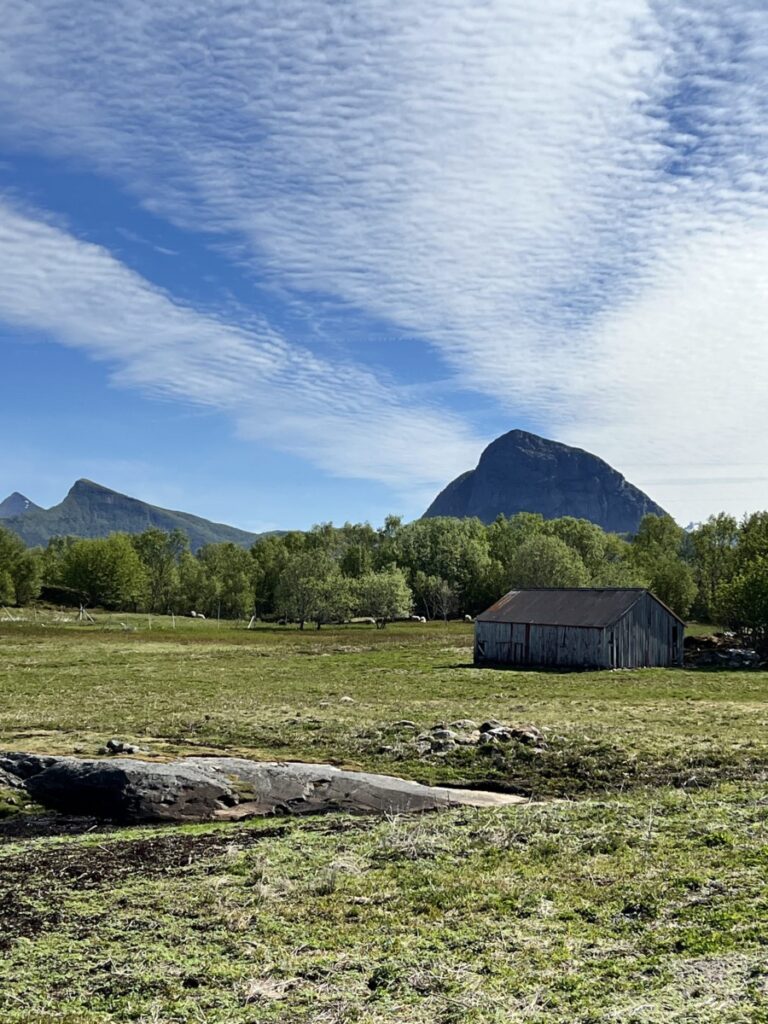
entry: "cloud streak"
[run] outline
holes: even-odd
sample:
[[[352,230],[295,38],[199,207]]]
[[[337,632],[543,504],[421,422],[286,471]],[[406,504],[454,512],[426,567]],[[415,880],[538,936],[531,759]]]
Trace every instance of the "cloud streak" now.
[[[266,323],[250,316],[247,328],[179,303],[115,259],[104,248],[79,240],[61,228],[0,202],[0,261],[5,269],[0,278],[0,318],[13,325],[47,336],[111,365],[115,384],[141,389],[158,396],[190,402],[232,415],[242,436],[267,441],[274,447],[305,457],[331,474],[374,479],[422,500],[424,485],[435,487],[477,455],[478,445],[459,420],[426,404],[404,407],[394,386],[355,366],[326,363],[304,349],[290,344]]]
[[[768,349],[763,342],[768,264],[767,11],[752,0],[550,0],[545,4],[422,0],[419,4],[378,0],[227,4],[222,0],[104,6],[92,0],[67,8],[56,0],[9,11],[0,60],[5,112],[19,142],[77,160],[117,178],[155,212],[208,234],[260,277],[301,294],[320,293],[423,337],[463,385],[495,399],[512,426],[521,415],[568,442],[591,447],[642,483],[667,478],[672,465],[680,480],[653,488],[655,497],[685,519],[719,508],[768,504],[768,487],[727,483],[737,465],[765,467],[767,418],[759,387],[768,374]],[[219,380],[242,401],[235,359]],[[382,478],[393,479],[407,443],[396,444]],[[724,470],[709,490],[697,483],[712,462]],[[379,401],[399,423],[408,410],[389,397]],[[151,386],[152,361],[125,374]],[[274,339],[260,340],[258,360],[268,359]],[[362,476],[365,450],[347,457]],[[301,435],[301,414],[283,424]],[[205,373],[190,356],[190,379]],[[290,345],[277,358],[294,367]]]

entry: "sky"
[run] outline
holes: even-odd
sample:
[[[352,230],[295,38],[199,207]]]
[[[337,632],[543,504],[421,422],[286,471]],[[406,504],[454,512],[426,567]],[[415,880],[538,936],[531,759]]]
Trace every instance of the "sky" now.
[[[517,427],[594,451],[645,490],[684,525],[723,509],[738,514],[768,507],[768,12],[765,0],[282,0],[31,0],[5,8],[0,29],[0,487],[52,506],[80,476],[152,502],[254,530],[420,515],[440,488],[471,467],[493,437]]]

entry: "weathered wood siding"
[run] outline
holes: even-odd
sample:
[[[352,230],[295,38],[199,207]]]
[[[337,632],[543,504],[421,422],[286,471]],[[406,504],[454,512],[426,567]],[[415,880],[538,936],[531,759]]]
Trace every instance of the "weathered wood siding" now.
[[[646,593],[613,626],[601,627],[571,626],[477,621],[475,632],[475,663],[587,668],[639,667],[682,665],[683,653],[683,625],[650,595]]]
[[[614,639],[614,650],[610,663],[612,667],[643,667],[683,665],[683,625],[647,592],[613,627]]]

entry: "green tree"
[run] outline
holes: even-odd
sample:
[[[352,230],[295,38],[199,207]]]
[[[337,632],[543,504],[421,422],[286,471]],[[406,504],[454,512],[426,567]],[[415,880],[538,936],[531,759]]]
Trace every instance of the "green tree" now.
[[[711,618],[716,604],[720,587],[734,577],[737,568],[738,546],[740,533],[738,524],[735,518],[725,513],[711,516],[691,532],[691,540],[693,555],[693,570],[698,588],[700,613],[704,618]]]
[[[428,619],[442,618],[447,621],[450,616],[456,614],[458,602],[456,592],[447,581],[436,575],[428,575],[420,570],[414,574],[412,584],[413,594],[418,604],[423,610]]]
[[[737,550],[737,565],[740,572],[750,564],[768,555],[768,512],[756,512],[744,518],[740,525]]]
[[[145,604],[149,611],[165,612],[176,605],[178,586],[178,576],[177,569],[180,556],[189,546],[188,536],[180,528],[169,532],[153,527],[133,537],[133,544],[144,568],[146,592]]]
[[[277,613],[277,596],[278,586],[291,552],[284,536],[271,535],[258,539],[251,548],[250,553],[254,564],[256,577],[259,581],[259,588],[256,596],[255,611],[260,616],[269,616]]]
[[[62,584],[79,593],[84,602],[109,608],[133,608],[139,603],[146,587],[145,571],[131,539],[125,534],[115,533],[105,538],[77,540],[67,548],[62,560],[61,579]]]
[[[682,560],[682,551],[686,541],[686,533],[668,516],[645,515],[632,544],[633,560],[637,568],[648,580],[650,588],[657,597],[683,618],[687,616],[696,595],[697,589],[691,568]]]
[[[275,593],[275,606],[278,613],[289,621],[298,623],[301,630],[307,622],[316,620],[319,610],[321,591],[321,581],[331,573],[333,564],[329,556],[321,552],[299,550],[290,554],[285,561]]]
[[[751,642],[764,656],[768,654],[768,555],[762,555],[751,561],[734,579],[721,585],[719,589],[715,609],[718,618],[727,626]]]
[[[42,576],[42,560],[40,551],[28,549],[17,535],[0,526],[0,593],[2,602],[24,605],[35,599],[39,595]]]
[[[356,601],[358,614],[373,617],[378,628],[384,628],[388,621],[408,617],[412,607],[412,594],[403,571],[395,567],[389,567],[378,572],[368,572],[355,581]]]
[[[604,571],[609,543],[607,534],[598,526],[586,520],[567,516],[545,522],[543,533],[560,539],[579,555],[591,577],[597,577]]]
[[[0,568],[0,604],[14,604],[16,599],[15,590],[12,578],[7,568]]]
[[[398,564],[406,573],[409,582],[413,587],[417,572],[443,579],[455,595],[458,608],[473,609],[486,600],[491,566],[488,537],[485,526],[476,518],[459,519],[447,517],[435,517],[416,521],[401,529],[398,536],[399,556]]]
[[[542,534],[532,536],[521,545],[513,555],[509,566],[508,588],[543,587],[579,587],[589,585],[589,574],[579,554],[558,537]]]
[[[193,611],[204,612],[207,616],[215,608],[216,598],[216,587],[209,574],[208,567],[189,551],[184,551],[180,556],[177,569],[178,584],[177,589],[177,610],[186,613]]]
[[[343,575],[338,566],[331,565],[325,575],[316,577],[314,581],[315,592],[313,617],[319,630],[323,624],[345,621],[352,613],[354,606],[354,581]]]
[[[208,589],[208,613],[222,616],[226,618],[237,618],[252,614],[255,608],[257,567],[248,551],[230,542],[206,545],[199,551],[198,558],[204,570]]]

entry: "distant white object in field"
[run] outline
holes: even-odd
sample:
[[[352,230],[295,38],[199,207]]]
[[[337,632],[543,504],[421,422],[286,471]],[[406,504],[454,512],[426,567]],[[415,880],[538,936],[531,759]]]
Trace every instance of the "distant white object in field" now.
[[[197,618],[205,620],[207,618],[206,617],[203,613],[199,613],[194,610],[193,609],[190,613],[190,617]]]
[[[472,615],[466,614],[464,616],[464,621],[470,623],[473,621]]]

